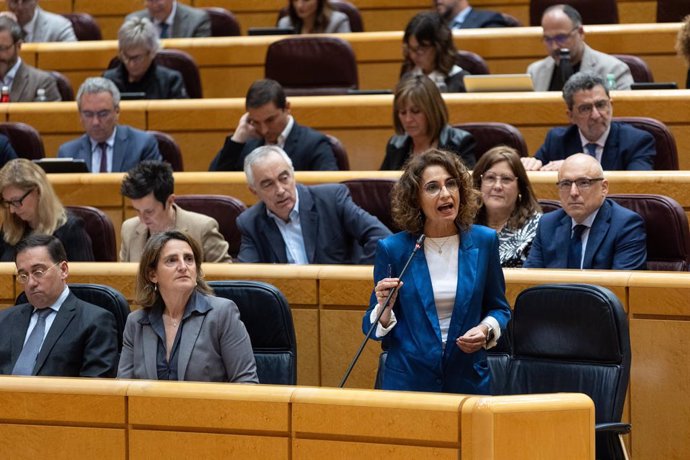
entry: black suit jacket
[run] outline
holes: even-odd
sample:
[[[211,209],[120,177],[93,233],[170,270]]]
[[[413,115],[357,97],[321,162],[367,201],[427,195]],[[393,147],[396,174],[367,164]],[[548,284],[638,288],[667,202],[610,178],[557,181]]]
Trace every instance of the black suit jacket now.
[[[464,21],[459,29],[481,28],[492,27],[508,27],[507,23],[501,14],[493,11],[485,10],[478,10],[472,7],[472,9]]]
[[[285,143],[284,150],[291,159],[295,170],[338,170],[334,154],[327,137],[313,129],[299,125],[296,121]],[[253,139],[243,144],[235,142],[228,135],[224,145],[210,164],[209,171],[243,171],[245,158],[256,148],[264,145],[264,139]]]
[[[115,377],[118,360],[118,346],[117,333],[114,316],[107,310],[80,300],[71,292],[59,310],[43,343],[32,375],[48,376],[97,377]],[[32,305],[25,303],[0,312],[0,374],[10,374],[21,352],[33,309]]]

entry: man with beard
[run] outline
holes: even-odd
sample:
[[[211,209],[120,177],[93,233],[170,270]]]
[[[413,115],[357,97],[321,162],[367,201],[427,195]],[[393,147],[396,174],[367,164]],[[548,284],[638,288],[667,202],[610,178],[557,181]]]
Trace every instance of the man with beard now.
[[[451,29],[465,29],[476,28],[499,27],[508,27],[509,25],[501,14],[496,12],[485,10],[476,10],[470,5],[468,0],[435,0],[435,7],[438,12],[448,24]]]
[[[19,52],[23,43],[22,30],[18,24],[7,16],[0,16],[0,86],[9,87],[10,102],[33,102],[39,89],[44,89],[46,101],[60,101],[61,97],[58,91],[56,80],[48,73],[25,64],[19,56]]]

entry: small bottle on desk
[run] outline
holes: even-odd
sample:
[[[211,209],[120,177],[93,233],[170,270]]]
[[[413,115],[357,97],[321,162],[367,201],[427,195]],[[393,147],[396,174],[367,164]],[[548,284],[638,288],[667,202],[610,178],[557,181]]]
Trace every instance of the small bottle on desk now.
[[[6,103],[10,102],[10,90],[8,86],[2,86],[1,90],[0,91],[0,103]]]
[[[44,88],[38,88],[36,93],[36,97],[34,98],[34,102],[45,102],[48,100],[47,99]]]
[[[614,74],[610,73],[606,75],[606,82],[607,88],[609,91],[617,89],[616,88],[616,79]]]

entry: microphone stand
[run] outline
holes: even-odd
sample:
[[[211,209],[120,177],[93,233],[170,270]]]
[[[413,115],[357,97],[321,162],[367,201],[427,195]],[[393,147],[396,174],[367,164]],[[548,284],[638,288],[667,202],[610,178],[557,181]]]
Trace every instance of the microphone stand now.
[[[396,293],[398,289],[404,274],[416,253],[421,247],[425,239],[425,235],[423,233],[416,241],[415,246],[398,277],[398,281],[395,287],[391,289],[375,320],[369,329],[354,358],[348,368],[339,385],[339,388],[343,388],[362,352],[367,343],[377,326],[384,312],[388,306],[394,293]]]

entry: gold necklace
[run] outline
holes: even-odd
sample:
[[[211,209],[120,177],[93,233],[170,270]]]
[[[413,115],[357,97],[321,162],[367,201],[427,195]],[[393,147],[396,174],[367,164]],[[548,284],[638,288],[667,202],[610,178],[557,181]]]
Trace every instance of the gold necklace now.
[[[456,235],[451,235],[451,236],[443,238],[443,242],[440,244],[435,241],[430,237],[425,240],[427,242],[432,244],[436,246],[436,250],[439,254],[443,254],[443,248],[446,244],[446,243],[452,239]],[[442,239],[440,238],[435,238],[438,239]]]

